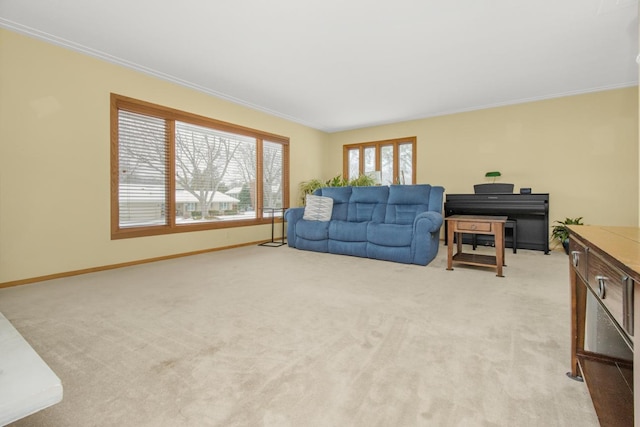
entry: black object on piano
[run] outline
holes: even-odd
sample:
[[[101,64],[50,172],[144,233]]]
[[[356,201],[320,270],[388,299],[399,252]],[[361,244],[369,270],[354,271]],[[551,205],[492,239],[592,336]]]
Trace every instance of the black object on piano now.
[[[474,191],[476,194],[499,193],[505,193],[509,194],[513,193],[514,184],[504,183],[486,183],[482,184],[474,184]]]

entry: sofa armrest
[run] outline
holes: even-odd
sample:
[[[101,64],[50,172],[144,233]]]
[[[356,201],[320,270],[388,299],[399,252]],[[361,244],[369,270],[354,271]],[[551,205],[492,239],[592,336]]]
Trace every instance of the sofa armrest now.
[[[296,233],[296,224],[303,218],[304,214],[304,207],[296,207],[294,208],[290,208],[285,211],[284,218],[287,223],[287,242],[289,247],[295,247]]]
[[[295,223],[301,219],[303,218],[304,212],[304,207],[297,207],[293,208],[290,208],[285,211],[285,220],[289,223]]]
[[[439,231],[444,221],[443,216],[439,213],[431,211],[427,211],[417,215],[414,221],[414,232],[430,232],[430,233]]]

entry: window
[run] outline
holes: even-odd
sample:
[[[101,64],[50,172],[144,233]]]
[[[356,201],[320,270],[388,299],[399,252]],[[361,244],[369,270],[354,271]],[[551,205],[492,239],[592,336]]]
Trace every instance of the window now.
[[[111,233],[113,239],[270,223],[272,212],[282,216],[282,208],[288,207],[288,138],[263,132],[112,94],[111,99]]]
[[[343,146],[343,173],[349,180],[354,179],[363,174],[370,174],[379,171],[380,183],[384,185],[395,184],[414,184],[416,180],[416,170],[415,166],[416,152],[416,137],[409,137],[405,138],[347,145]]]

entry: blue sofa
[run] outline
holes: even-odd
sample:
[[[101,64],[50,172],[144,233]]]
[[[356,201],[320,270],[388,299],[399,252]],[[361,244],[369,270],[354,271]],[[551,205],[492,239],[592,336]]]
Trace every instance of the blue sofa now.
[[[426,265],[436,257],[438,251],[440,230],[443,223],[442,208],[444,187],[421,184],[362,187],[326,187],[318,190],[313,194],[333,198],[333,206],[330,221],[304,220],[304,207],[290,208],[285,212],[288,246],[299,249],[372,258],[403,263]]]

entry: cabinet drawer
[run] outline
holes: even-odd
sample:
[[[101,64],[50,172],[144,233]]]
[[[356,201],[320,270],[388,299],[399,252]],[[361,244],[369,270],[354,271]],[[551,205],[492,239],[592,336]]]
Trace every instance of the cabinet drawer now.
[[[609,264],[595,252],[589,252],[588,267],[588,284],[603,303],[613,317],[617,322],[629,335],[633,336],[633,282],[626,274]]]
[[[491,223],[485,222],[457,222],[456,229],[460,231],[491,232]]]
[[[574,237],[570,237],[570,253],[571,263],[573,267],[581,278],[587,283],[587,255],[588,249],[582,242],[578,240]]]

